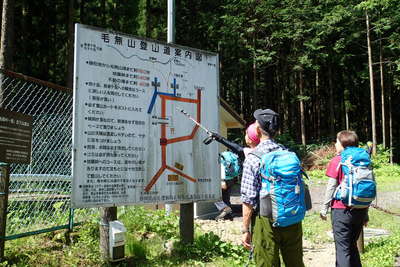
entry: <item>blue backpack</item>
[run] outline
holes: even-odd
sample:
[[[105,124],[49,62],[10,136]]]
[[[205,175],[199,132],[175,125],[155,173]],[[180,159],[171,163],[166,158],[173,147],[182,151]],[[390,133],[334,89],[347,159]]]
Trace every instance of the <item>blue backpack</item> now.
[[[286,227],[297,223],[303,220],[307,208],[305,198],[305,185],[302,178],[303,173],[300,162],[296,154],[287,150],[279,150],[260,155],[257,153],[251,152],[261,159],[260,171],[262,187],[260,193],[260,215],[265,216],[271,219],[274,227]]]
[[[340,184],[337,188],[335,194],[335,199],[340,200],[347,206],[357,208],[367,208],[376,197],[376,184],[372,170],[370,157],[368,153],[365,149],[357,147],[346,147],[341,154],[341,160],[340,164],[344,173],[344,177]]]
[[[239,158],[237,154],[234,153],[229,151],[226,151],[219,154],[219,163],[223,165],[225,168],[225,180],[230,180],[240,175],[242,169],[242,165]]]

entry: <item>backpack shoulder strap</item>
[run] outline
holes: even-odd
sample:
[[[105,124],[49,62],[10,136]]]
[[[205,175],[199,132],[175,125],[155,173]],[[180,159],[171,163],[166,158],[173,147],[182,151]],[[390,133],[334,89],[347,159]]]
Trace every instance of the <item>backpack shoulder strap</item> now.
[[[301,172],[304,177],[305,177],[309,180],[311,179],[309,177],[303,168],[301,168]]]
[[[255,156],[260,159],[261,159],[264,153],[263,153],[260,151],[258,151],[254,150],[250,152],[249,155],[251,154]]]
[[[260,159],[262,158],[262,157],[265,153],[266,152],[262,152],[257,150],[254,150],[249,153],[250,154],[251,154],[255,156]],[[276,144],[279,146],[274,149],[268,152],[268,153],[276,151],[280,149],[285,150],[286,150],[288,149],[284,146],[280,144]]]

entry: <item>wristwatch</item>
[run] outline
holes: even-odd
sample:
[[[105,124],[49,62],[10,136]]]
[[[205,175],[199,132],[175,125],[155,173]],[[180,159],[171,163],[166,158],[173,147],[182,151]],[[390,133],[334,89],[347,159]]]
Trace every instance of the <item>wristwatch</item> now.
[[[241,232],[242,234],[249,233],[251,232],[246,228],[242,228]]]

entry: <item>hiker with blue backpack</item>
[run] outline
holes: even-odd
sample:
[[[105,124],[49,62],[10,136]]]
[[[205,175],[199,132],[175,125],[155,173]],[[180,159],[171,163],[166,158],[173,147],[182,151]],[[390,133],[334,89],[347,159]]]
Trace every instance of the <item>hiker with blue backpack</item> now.
[[[372,171],[370,156],[367,150],[358,147],[358,137],[356,133],[352,131],[342,131],[337,134],[337,140],[335,146],[337,154],[329,163],[325,174],[329,177],[324,200],[323,206],[320,212],[320,216],[323,220],[327,220],[327,214],[330,207],[331,209],[331,217],[336,253],[336,266],[356,267],[362,266],[359,253],[357,246],[357,240],[361,232],[363,225],[367,223],[368,219],[368,207],[376,196],[376,185]]]
[[[232,151],[223,151],[219,156],[219,162],[221,166],[221,178],[222,200],[215,203],[215,205],[220,212],[220,214],[215,218],[216,220],[227,219],[233,219],[232,213],[233,214],[231,206],[230,198],[230,194],[232,186],[236,183],[236,179],[241,173],[242,168],[242,164],[246,155],[256,147],[260,141],[257,132],[255,128],[255,122],[246,129],[245,140],[248,147],[243,147],[235,143],[230,141],[216,133],[212,132],[211,137],[215,140],[224,145]]]
[[[242,245],[253,252],[257,266],[280,266],[280,260],[279,253],[281,253],[285,266],[300,267],[304,266],[303,259],[302,234],[302,221],[306,213],[305,190],[300,162],[295,153],[286,150],[283,146],[276,143],[273,139],[279,129],[279,115],[269,108],[264,110],[258,109],[253,114],[256,120],[256,128],[260,135],[260,143],[255,150],[249,153],[244,162],[241,186],[241,198],[243,205]]]

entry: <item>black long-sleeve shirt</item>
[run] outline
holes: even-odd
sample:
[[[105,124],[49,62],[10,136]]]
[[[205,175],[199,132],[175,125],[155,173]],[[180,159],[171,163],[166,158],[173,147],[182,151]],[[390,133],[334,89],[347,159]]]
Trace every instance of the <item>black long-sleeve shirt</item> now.
[[[229,149],[234,153],[238,155],[241,161],[243,162],[245,158],[244,149],[244,147],[243,147],[238,144],[234,142],[230,141],[223,137],[217,139],[214,139],[225,146]]]

